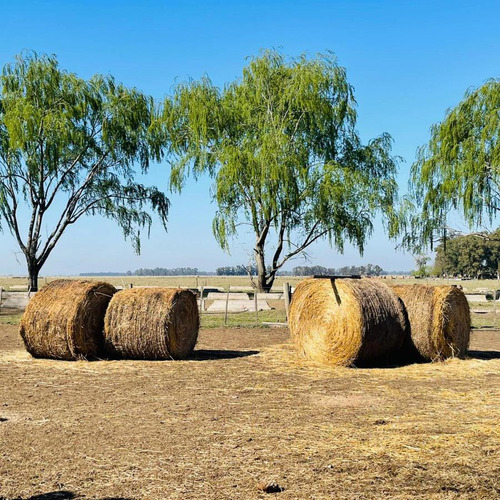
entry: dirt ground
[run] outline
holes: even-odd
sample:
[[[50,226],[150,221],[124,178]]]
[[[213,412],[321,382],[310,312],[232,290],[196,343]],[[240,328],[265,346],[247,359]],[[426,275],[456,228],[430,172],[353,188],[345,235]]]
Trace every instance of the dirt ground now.
[[[24,350],[15,325],[1,325],[0,330],[0,498],[41,500],[81,498],[118,499],[243,499],[266,498],[293,499],[357,499],[388,498],[411,499],[498,498],[500,494],[500,332],[480,331],[473,334],[469,359],[385,369],[321,368],[298,360],[288,343],[287,329],[202,329],[195,357],[189,361],[165,362],[118,361],[69,362],[32,359]],[[265,493],[262,487],[274,481],[283,492]]]

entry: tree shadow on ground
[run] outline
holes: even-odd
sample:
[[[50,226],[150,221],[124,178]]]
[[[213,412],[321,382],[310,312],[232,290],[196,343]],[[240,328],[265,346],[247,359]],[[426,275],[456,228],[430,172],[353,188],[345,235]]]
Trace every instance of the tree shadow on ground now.
[[[500,359],[500,351],[473,350],[469,350],[468,353],[468,357],[476,359],[485,360]]]
[[[64,490],[59,491],[49,492],[48,493],[36,495],[26,498],[26,500],[71,500],[79,498],[83,498],[70,491]],[[131,498],[123,497],[104,497],[100,500],[132,500]],[[0,500],[4,499],[0,496]]]
[[[213,350],[201,349],[193,352],[193,354],[187,359],[197,361],[204,361],[224,359],[231,359],[252,356],[257,354],[261,351],[251,350],[244,351],[234,350]]]

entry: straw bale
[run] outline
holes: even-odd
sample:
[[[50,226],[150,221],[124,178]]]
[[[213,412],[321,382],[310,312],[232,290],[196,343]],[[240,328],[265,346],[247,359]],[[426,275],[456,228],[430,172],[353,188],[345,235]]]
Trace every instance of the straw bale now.
[[[183,289],[172,289],[158,288],[144,289],[134,288],[121,291],[114,296],[109,305],[106,315],[104,333],[106,350],[112,356],[122,358],[158,360],[163,359],[183,359],[190,355],[196,345],[199,327],[199,316],[196,297],[191,291]]]
[[[388,361],[403,344],[407,331],[407,320],[403,305],[394,292],[382,282],[369,279],[349,279],[305,279],[297,287],[292,298],[289,317],[289,326],[292,338],[299,350],[307,357],[326,365],[361,366],[378,365]]]
[[[61,280],[53,281],[43,287],[30,301],[22,318],[20,326],[20,332],[29,353],[35,357],[70,360],[93,358],[101,356],[103,348],[103,327],[106,308],[116,289],[108,283],[83,280]]]
[[[468,302],[463,292],[458,287],[442,285],[443,286],[417,285],[399,285],[391,287],[402,300],[406,308],[409,320],[411,337],[411,345],[408,347],[414,351],[408,354],[415,359],[420,357],[428,361],[440,360],[452,357],[463,358],[466,354],[470,338],[471,320]]]

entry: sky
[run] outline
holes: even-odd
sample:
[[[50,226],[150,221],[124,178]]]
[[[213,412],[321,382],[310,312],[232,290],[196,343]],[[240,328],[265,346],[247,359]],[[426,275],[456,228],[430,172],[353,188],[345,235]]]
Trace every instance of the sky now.
[[[0,66],[11,62],[14,56],[25,49],[56,55],[62,68],[89,79],[95,73],[110,74],[125,85],[135,87],[161,101],[178,82],[208,74],[213,82],[221,86],[240,77],[248,57],[257,55],[261,49],[274,48],[293,58],[305,52],[311,55],[331,50],[346,69],[349,82],[353,85],[358,106],[358,130],[364,142],[386,131],[394,138],[393,153],[402,157],[397,178],[401,194],[406,193],[409,173],[417,148],[429,141],[429,126],[443,119],[446,110],[458,104],[468,88],[479,86],[489,78],[500,76],[500,1],[412,1],[408,0],[364,1],[212,1],[44,0],[37,1],[1,0],[2,28],[0,32]],[[67,231],[43,268],[41,275],[74,275],[82,272],[123,271],[155,267],[193,267],[209,271],[222,266],[247,264],[251,256],[253,236],[244,232],[231,242],[231,254],[223,253],[212,235],[212,221],[216,208],[210,197],[210,179],[204,179],[188,182],[181,195],[169,194],[171,205],[167,233],[156,220],[149,238],[143,237],[141,255],[137,256],[114,222],[97,217],[82,219]],[[390,241],[378,223],[362,257],[355,248],[347,246],[342,256],[323,241],[310,246],[308,254],[310,264],[338,268],[346,265],[377,264],[387,270],[409,270],[415,267],[412,254],[394,250],[398,242]],[[26,273],[24,258],[11,234],[5,228],[0,237],[0,275],[22,275]],[[153,167],[145,181],[167,191],[169,167],[166,162]],[[302,258],[296,258],[286,268],[309,264]]]

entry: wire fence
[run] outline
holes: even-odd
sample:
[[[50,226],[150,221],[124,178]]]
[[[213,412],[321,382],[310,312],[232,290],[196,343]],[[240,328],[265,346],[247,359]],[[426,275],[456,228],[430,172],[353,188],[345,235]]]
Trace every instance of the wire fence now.
[[[224,291],[219,287],[202,284],[198,289],[191,289],[197,294],[199,311],[202,325],[207,327],[230,326],[286,326],[293,287],[287,282],[282,285],[281,290],[273,290],[273,293],[261,294],[254,291],[235,290],[235,286],[227,286]],[[483,329],[500,330],[500,283],[489,281],[489,286],[464,288],[471,312],[472,328],[476,330]],[[16,286],[7,288],[0,286],[0,311],[5,316],[20,314],[26,307],[32,295],[25,288],[23,292]]]

